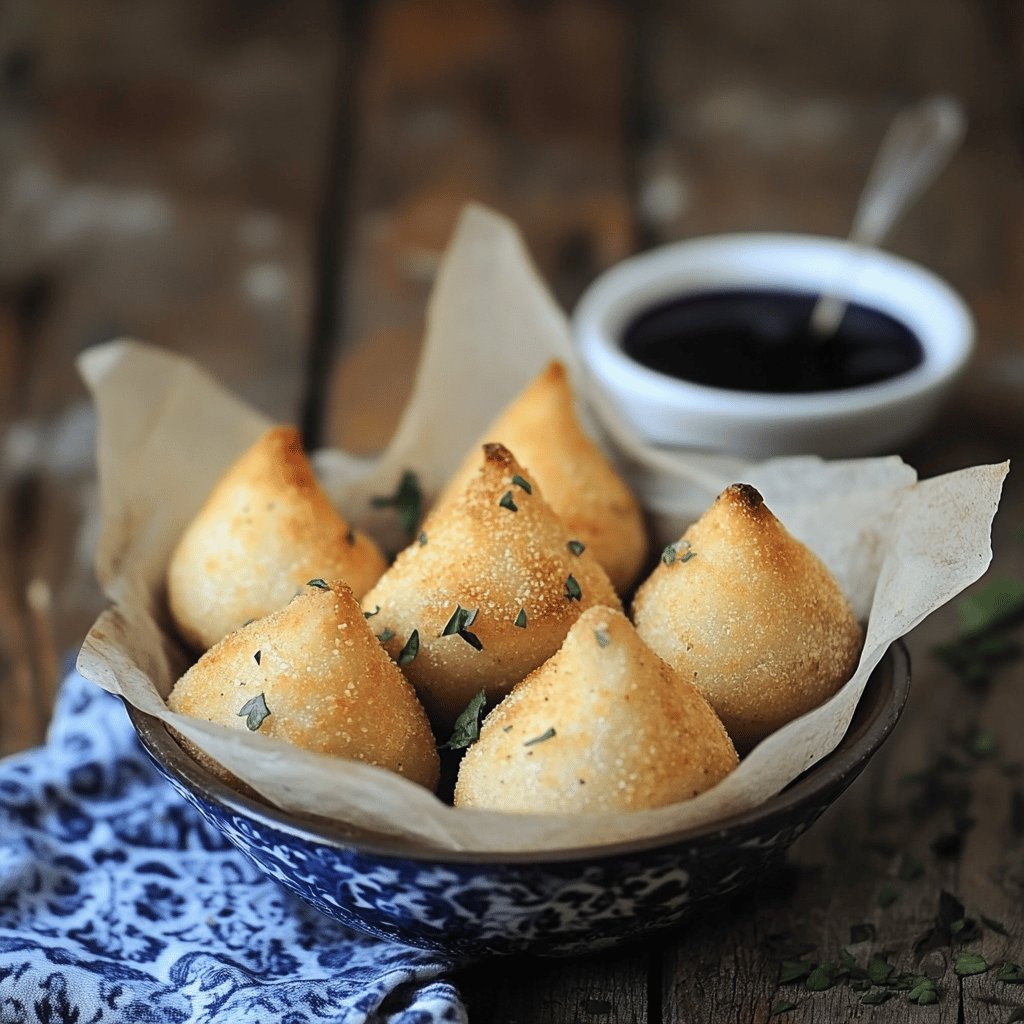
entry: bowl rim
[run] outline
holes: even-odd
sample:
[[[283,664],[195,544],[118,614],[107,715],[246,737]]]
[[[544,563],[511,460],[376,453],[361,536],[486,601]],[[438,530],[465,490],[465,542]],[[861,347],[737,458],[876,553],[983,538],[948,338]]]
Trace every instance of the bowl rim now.
[[[757,422],[767,415],[797,422],[886,408],[944,385],[962,371],[972,353],[976,331],[973,317],[963,298],[944,280],[920,264],[880,249],[851,246],[845,239],[823,235],[771,232],[742,232],[703,236],[659,246],[621,261],[597,277],[585,291],[572,315],[573,336],[582,361],[601,385],[614,391],[641,392],[664,407],[683,407]],[[852,251],[861,262],[859,273],[841,282],[846,298],[877,309],[905,323],[921,341],[925,357],[919,366],[892,379],[849,389],[779,395],[713,387],[683,380],[647,368],[624,352],[617,336],[636,315],[676,296],[742,288],[814,292],[832,283]],[[908,310],[912,308],[935,327],[926,337],[921,318],[908,323]],[[919,296],[913,303],[899,286],[915,288]],[[762,277],[754,273],[754,267],[765,268]]]
[[[893,642],[871,674],[850,726],[834,750],[808,769],[781,792],[756,807],[714,822],[631,840],[621,840],[607,844],[534,851],[471,851],[410,847],[400,840],[381,837],[352,836],[340,825],[316,816],[290,813],[237,792],[203,768],[178,745],[162,721],[124,701],[125,708],[142,745],[151,758],[189,790],[235,815],[263,820],[271,826],[303,840],[376,857],[419,863],[443,864],[516,865],[608,860],[661,848],[672,847],[756,824],[759,820],[787,810],[826,791],[839,781],[855,776],[893,730],[907,701],[910,684],[910,655],[903,640]],[[879,691],[869,709],[863,699],[870,689]]]

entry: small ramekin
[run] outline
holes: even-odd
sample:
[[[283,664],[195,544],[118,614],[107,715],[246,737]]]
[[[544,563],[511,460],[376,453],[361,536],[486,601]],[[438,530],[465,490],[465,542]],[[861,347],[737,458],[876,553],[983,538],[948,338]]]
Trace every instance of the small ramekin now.
[[[609,402],[640,440],[659,446],[720,451],[755,458],[808,453],[833,458],[895,452],[925,427],[967,362],[974,345],[974,322],[967,306],[949,285],[923,267],[876,249],[852,251],[844,240],[814,236],[758,233],[708,237],[667,245],[623,261],[598,278],[583,295],[574,315],[573,328],[581,359],[599,398],[593,404],[599,417],[603,400]],[[919,367],[888,381],[839,391],[778,395],[726,390],[690,383],[646,368],[624,352],[621,341],[626,327],[641,313],[670,299],[731,289],[811,292],[835,289],[847,300],[881,311],[903,323],[920,339],[925,355]]]

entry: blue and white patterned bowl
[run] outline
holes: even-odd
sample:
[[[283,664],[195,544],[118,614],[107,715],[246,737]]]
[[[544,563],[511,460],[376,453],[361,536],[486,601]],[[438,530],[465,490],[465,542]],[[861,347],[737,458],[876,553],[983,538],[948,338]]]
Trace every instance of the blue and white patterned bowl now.
[[[460,853],[412,850],[397,843],[354,841],[339,828],[321,820],[292,815],[240,795],[209,774],[180,748],[161,722],[129,706],[128,712],[144,747],[173,786],[263,870],[325,914],[363,932],[460,957],[518,953],[572,955],[604,949],[681,922],[696,909],[756,882],[858,775],[898,721],[910,690],[909,656],[902,642],[892,646],[870,680],[849,730],[835,751],[762,806],[711,826],[597,848],[570,849],[531,854]]]

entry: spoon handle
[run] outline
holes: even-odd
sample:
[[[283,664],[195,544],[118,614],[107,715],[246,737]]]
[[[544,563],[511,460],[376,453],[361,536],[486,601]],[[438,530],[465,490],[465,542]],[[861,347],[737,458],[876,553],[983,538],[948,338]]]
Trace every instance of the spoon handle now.
[[[856,247],[871,247],[879,244],[899,217],[937,176],[961,142],[965,133],[966,119],[961,104],[952,97],[939,95],[927,98],[918,105],[901,112],[893,121],[879,149],[857,208],[849,237],[851,258],[856,255]],[[810,320],[811,331],[821,340],[831,336],[838,326],[846,309],[847,301],[832,291],[823,293],[816,304]]]

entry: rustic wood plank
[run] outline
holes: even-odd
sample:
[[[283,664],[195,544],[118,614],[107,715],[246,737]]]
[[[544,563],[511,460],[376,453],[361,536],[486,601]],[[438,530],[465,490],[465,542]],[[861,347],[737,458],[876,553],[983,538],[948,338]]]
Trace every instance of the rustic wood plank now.
[[[633,19],[629,5],[611,1],[554,0],[534,5],[501,0],[459,0],[440,10],[411,0],[390,0],[373,6],[367,32],[359,118],[360,140],[351,213],[356,228],[344,291],[343,353],[333,379],[326,438],[350,450],[373,451],[385,445],[411,387],[426,302],[436,265],[464,202],[481,200],[510,215],[519,224],[542,271],[561,300],[570,305],[593,274],[626,255],[634,244],[626,181],[628,170],[624,126]],[[354,397],[365,392],[382,395],[371,416]]]
[[[272,416],[296,421],[303,401],[315,251],[313,242],[334,113],[333,87],[344,52],[331,0],[299,0],[285,8],[241,3],[103,0],[88,7],[62,0],[55,4],[5,6],[0,51],[0,132],[5,154],[0,176],[0,290],[17,314],[18,297],[37,296],[30,339],[16,314],[0,345],[0,368],[13,369],[0,418],[6,439],[2,455],[0,697],[20,720],[0,722],[0,754],[39,740],[63,659],[78,644],[103,602],[91,576],[97,512],[92,453],[93,416],[73,362],[82,347],[119,334],[133,335],[190,355]]]
[[[646,1024],[649,1020],[647,999],[649,952],[644,948],[634,948],[623,953],[600,955],[574,960],[544,960],[513,958],[482,965],[455,977],[465,1001],[471,1021],[490,1024]]]

